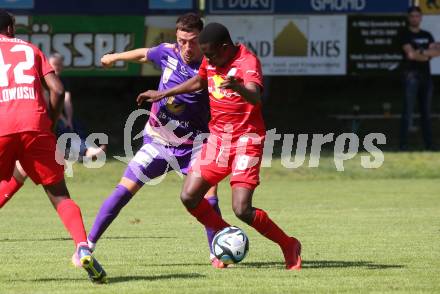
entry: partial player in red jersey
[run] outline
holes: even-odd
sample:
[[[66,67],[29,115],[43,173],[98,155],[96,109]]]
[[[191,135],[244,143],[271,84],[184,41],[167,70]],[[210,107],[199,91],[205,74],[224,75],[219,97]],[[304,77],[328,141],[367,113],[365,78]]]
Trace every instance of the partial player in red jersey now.
[[[159,92],[150,90],[139,95],[137,100],[139,105],[144,101],[152,102],[167,97],[209,88],[211,119],[209,126],[211,134],[186,179],[181,194],[181,200],[191,214],[197,218],[199,222],[218,231],[229,226],[212,208],[203,196],[209,188],[231,174],[230,183],[232,188],[233,210],[237,217],[257,230],[261,234],[279,245],[284,255],[287,270],[301,270],[301,245],[298,240],[285,234],[268,216],[266,212],[252,206],[252,195],[259,182],[259,172],[263,151],[265,128],[261,110],[261,95],[263,88],[261,65],[257,57],[242,45],[234,46],[227,28],[218,23],[209,23],[200,34],[199,39],[200,46],[205,57],[197,75],[186,82],[171,89]]]
[[[106,278],[105,272],[93,256],[88,248],[86,235],[80,209],[70,197],[64,179],[64,171],[63,166],[59,165],[55,159],[56,137],[51,131],[53,123],[59,117],[63,102],[64,88],[43,53],[34,45],[19,39],[14,38],[15,30],[15,21],[13,15],[4,10],[0,10],[0,182],[4,180],[11,180],[17,159],[27,175],[37,184],[42,184],[50,200],[75,243],[77,252],[82,266],[88,273],[91,280],[95,282],[105,282]],[[43,91],[43,80],[50,92],[49,108],[46,106]]]
[[[8,180],[0,181],[0,209],[20,190],[27,178],[27,173],[26,175],[18,160],[17,162],[12,177]],[[62,132],[66,132],[65,129],[72,129],[72,122],[73,110],[71,94],[69,90],[65,88],[64,101],[64,106],[57,124],[57,136],[60,136]],[[99,148],[88,146],[82,143],[86,140],[81,138],[80,156],[91,159],[105,151],[107,145],[101,145]],[[47,60],[54,70],[55,74],[59,77],[63,69],[63,57],[58,53],[52,53]],[[45,90],[46,105],[48,105],[49,95],[50,94]],[[62,131],[58,130],[60,124],[64,128]],[[60,153],[60,160],[64,155]]]

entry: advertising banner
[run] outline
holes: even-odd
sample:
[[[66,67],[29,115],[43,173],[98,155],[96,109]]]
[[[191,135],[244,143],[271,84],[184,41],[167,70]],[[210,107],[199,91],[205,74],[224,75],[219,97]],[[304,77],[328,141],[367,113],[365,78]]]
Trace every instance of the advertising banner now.
[[[348,17],[348,72],[351,74],[375,74],[398,73],[401,69],[403,58],[401,35],[406,28],[406,16],[388,16],[366,15],[354,15]]]
[[[208,14],[258,14],[256,13],[269,14],[273,13],[282,14],[330,14],[353,13],[401,13],[406,12],[409,4],[409,0],[319,0],[206,0]],[[439,0],[423,0],[421,1],[435,2]]]
[[[102,69],[100,59],[104,54],[111,52],[120,52],[144,46],[144,17],[128,16],[16,16],[17,37],[31,42],[40,48],[47,56],[52,52],[58,52],[64,56],[65,74],[73,76],[94,75],[138,75],[140,71],[140,65],[117,62],[112,69]]]
[[[150,10],[189,10],[194,9],[195,5],[194,4],[195,0],[149,0],[149,4],[148,5]]]
[[[176,22],[177,16],[152,16],[145,18],[145,36],[144,47],[150,48],[158,45],[165,42],[170,43],[176,43]],[[150,63],[142,64],[142,75],[149,76],[157,76],[161,74],[161,70],[155,67]]]
[[[59,1],[51,0],[0,0],[0,8],[10,9],[14,11],[22,10],[24,12],[14,14],[26,14],[30,11],[35,15],[73,15],[136,15],[143,16],[147,15],[164,14],[181,14],[198,9],[199,0],[131,0],[127,1],[117,0],[77,0],[71,1],[63,0]]]
[[[419,0],[419,4],[423,14],[440,14],[440,0]]]
[[[212,14],[258,14],[260,13],[265,14],[269,14],[274,12],[274,8],[275,0],[244,1],[240,0],[206,0],[206,9],[207,13]],[[292,0],[287,2],[293,2]]]
[[[34,0],[0,0],[0,8],[7,9],[30,9],[34,8]]]
[[[258,55],[261,61],[264,75],[344,75],[346,71],[346,15],[321,16],[301,15],[265,16],[216,16],[212,15],[207,17],[207,22],[220,22],[228,27],[234,41],[244,44]]]

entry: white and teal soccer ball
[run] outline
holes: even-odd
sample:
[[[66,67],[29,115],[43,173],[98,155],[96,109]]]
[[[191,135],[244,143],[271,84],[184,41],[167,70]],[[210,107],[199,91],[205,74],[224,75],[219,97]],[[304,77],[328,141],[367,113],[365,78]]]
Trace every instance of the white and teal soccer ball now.
[[[214,237],[212,244],[213,251],[215,256],[221,261],[225,264],[229,264],[238,263],[244,259],[249,249],[249,240],[244,231],[239,228],[234,226],[230,226],[218,232]]]

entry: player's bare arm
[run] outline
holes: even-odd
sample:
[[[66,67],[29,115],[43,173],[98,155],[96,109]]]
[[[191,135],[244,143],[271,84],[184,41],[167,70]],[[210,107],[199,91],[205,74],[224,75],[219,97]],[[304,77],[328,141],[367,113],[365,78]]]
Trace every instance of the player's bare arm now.
[[[132,50],[128,51],[119,53],[105,54],[101,59],[101,63],[105,68],[109,68],[113,66],[115,62],[120,61],[131,62],[140,63],[144,63],[148,62],[147,55],[149,48],[139,48]]]
[[[73,107],[71,94],[69,91],[65,91],[64,105],[65,117],[64,117],[66,125],[71,129],[73,129]]]
[[[44,76],[44,80],[50,92],[49,103],[49,110],[50,116],[53,122],[57,121],[60,115],[63,108],[64,100],[64,87],[62,83],[58,77],[54,72],[52,72]]]
[[[422,51],[422,55],[432,58],[439,57],[440,55],[440,43],[431,43],[429,47],[429,49]]]
[[[412,44],[405,44],[403,47],[403,49],[408,59],[409,60],[421,62],[425,62],[429,60],[431,58],[429,57],[424,55],[414,49],[411,45]]]
[[[229,89],[233,90],[239,94],[248,102],[255,105],[261,101],[261,91],[260,86],[253,82],[250,82],[245,85],[239,80],[233,77],[227,77],[224,82],[223,81],[219,88]]]
[[[197,75],[183,83],[176,86],[172,88],[163,91],[149,90],[138,95],[136,101],[139,106],[145,101],[150,102],[154,102],[164,98],[181,94],[194,92],[202,89],[207,88],[207,81],[201,78],[201,77]]]

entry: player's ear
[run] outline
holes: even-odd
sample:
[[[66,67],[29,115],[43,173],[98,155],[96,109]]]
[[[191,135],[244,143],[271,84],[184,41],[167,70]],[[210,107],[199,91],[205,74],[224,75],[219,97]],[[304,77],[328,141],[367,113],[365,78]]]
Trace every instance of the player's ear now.
[[[7,28],[7,32],[8,36],[13,37],[15,34],[15,26],[13,25],[9,25]]]

